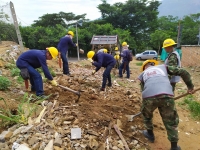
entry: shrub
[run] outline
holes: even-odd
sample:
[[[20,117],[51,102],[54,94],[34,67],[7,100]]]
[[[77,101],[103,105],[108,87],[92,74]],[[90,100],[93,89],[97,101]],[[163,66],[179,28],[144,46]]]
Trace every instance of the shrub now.
[[[5,65],[5,69],[11,69],[16,68],[16,65],[11,63],[9,63]]]
[[[6,90],[11,84],[11,83],[8,78],[1,76],[0,77],[0,90]]]
[[[19,76],[20,72],[20,69],[16,68],[13,68],[11,71],[11,76],[15,77],[13,76]]]

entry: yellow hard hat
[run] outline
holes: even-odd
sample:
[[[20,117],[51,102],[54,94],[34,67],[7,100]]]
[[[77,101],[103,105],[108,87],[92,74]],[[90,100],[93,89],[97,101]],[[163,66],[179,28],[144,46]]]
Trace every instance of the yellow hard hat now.
[[[122,45],[123,46],[127,46],[127,42],[123,42]]]
[[[74,35],[75,34],[71,31],[67,31],[69,32],[67,33],[73,37]]]
[[[118,49],[118,47],[115,47],[116,52]]]
[[[141,71],[144,71],[144,68],[146,64],[151,63],[152,65],[153,66],[158,65],[158,61],[154,60],[148,60],[144,61],[142,66],[141,67]]]
[[[54,47],[47,47],[49,48],[45,48],[48,50],[54,60],[58,55],[58,50]]]
[[[94,51],[89,51],[87,54],[88,59],[89,58],[93,58],[93,57],[95,53]]]
[[[164,48],[178,44],[176,43],[175,42],[173,39],[167,39],[165,40],[164,40],[163,44],[163,48]]]
[[[106,49],[104,49],[103,52],[106,53],[109,51]]]
[[[119,55],[115,55],[114,57],[117,61],[118,59],[119,61],[120,57]]]

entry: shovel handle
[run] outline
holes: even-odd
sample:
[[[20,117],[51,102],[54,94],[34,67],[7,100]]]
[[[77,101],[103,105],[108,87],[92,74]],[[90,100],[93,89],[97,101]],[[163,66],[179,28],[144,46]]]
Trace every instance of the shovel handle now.
[[[58,61],[60,69],[62,67],[61,60],[61,54],[59,53]]]
[[[80,93],[79,92],[69,88],[61,85],[57,85],[60,87],[69,91],[78,95],[80,95]]]
[[[29,86],[28,80],[24,80],[26,90],[27,88],[28,90],[28,86]]]
[[[173,99],[176,100],[185,96],[189,95],[191,93],[185,93],[183,94],[178,96]],[[200,90],[200,88],[198,88],[193,91],[195,92],[197,91]]]

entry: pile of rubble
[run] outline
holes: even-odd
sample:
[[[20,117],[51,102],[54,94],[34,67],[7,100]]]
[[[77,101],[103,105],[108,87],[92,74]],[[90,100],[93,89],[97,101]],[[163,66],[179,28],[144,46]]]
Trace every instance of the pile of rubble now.
[[[110,88],[106,88],[105,92],[99,90],[101,83],[103,70],[101,70],[93,76],[88,76],[92,70],[88,67],[82,67],[76,63],[72,70],[74,76],[70,77],[57,74],[56,80],[62,85],[77,91],[81,91],[80,100],[76,103],[77,96],[73,93],[59,87],[53,87],[47,83],[44,84],[46,94],[52,94],[49,99],[41,104],[41,108],[34,117],[29,118],[28,125],[15,125],[7,130],[2,132],[0,135],[0,150],[6,150],[10,149],[17,150],[54,150],[52,149],[61,150],[84,150],[88,149],[97,150],[103,150],[108,149],[117,150],[130,149],[135,150],[143,148],[144,149],[149,148],[141,133],[143,126],[141,117],[137,117],[131,120],[126,116],[137,114],[140,110],[140,104],[141,102],[140,93],[134,85],[135,84],[134,80],[117,79],[113,81],[113,86]],[[134,84],[132,86],[128,87],[124,85]]]

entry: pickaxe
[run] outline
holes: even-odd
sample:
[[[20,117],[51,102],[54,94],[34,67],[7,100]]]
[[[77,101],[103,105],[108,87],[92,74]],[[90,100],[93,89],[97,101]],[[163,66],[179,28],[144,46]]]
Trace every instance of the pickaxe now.
[[[133,118],[140,115],[142,113],[140,112],[135,115],[125,115],[128,119],[128,121],[133,121]],[[183,94],[178,96],[173,99],[176,100],[185,96],[189,95],[191,93],[185,93]],[[194,90],[194,93],[199,90],[200,90],[200,88],[198,88]]]

